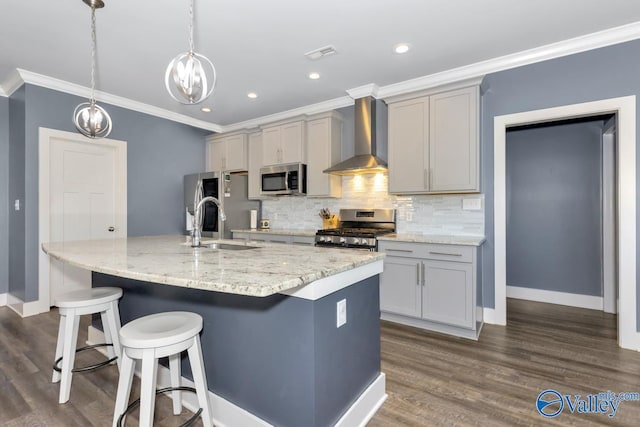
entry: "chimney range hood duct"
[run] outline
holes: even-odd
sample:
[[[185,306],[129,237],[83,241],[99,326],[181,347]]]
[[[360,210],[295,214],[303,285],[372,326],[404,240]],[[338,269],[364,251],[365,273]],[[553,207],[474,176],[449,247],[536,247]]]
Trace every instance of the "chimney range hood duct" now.
[[[355,99],[355,155],[323,171],[325,173],[340,175],[354,175],[372,173],[379,173],[387,171],[387,163],[377,156],[378,150],[376,135],[376,101],[372,96]]]

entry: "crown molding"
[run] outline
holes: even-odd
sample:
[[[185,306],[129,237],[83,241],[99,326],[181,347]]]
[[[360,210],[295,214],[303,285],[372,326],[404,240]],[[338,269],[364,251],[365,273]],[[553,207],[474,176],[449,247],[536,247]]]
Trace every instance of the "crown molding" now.
[[[455,86],[461,83],[474,84],[475,79],[479,81],[488,74],[587,51],[633,40],[640,39],[640,21],[512,54],[381,87],[372,83],[345,91],[350,95],[310,105],[224,126],[204,121],[139,102],[102,92],[96,90],[96,99],[106,103],[218,133],[246,129],[257,128],[262,125],[302,115],[311,115],[353,105],[354,99],[367,96],[384,99],[415,92],[437,88],[442,89]],[[0,87],[0,96],[11,96],[22,84],[27,83],[88,98],[91,91],[86,87],[17,68]]]
[[[523,66],[599,48],[634,40],[640,38],[640,22],[633,23],[566,40],[503,56],[430,75],[393,84],[380,88],[379,97],[386,98],[445,85],[464,80],[478,78],[482,79],[487,74]]]
[[[9,97],[25,83],[20,74],[19,69],[14,69],[9,75],[5,81],[1,86],[7,97]]]
[[[378,98],[379,92],[379,87],[373,83],[372,83],[358,87],[346,90],[349,96],[355,100],[361,98],[369,96],[376,98]]]
[[[154,106],[115,95],[100,91],[95,91],[95,97],[98,101],[172,121],[215,132],[221,132],[222,127],[216,124],[200,120],[181,114],[173,112]],[[2,85],[9,96],[22,85],[26,83],[86,98],[90,97],[90,89],[86,87],[26,70],[17,68],[15,73],[12,73],[7,81]]]
[[[297,116],[306,116],[321,113],[335,109],[350,106],[354,104],[354,100],[348,96],[345,96],[326,101],[273,114],[225,126],[222,126],[222,132],[228,132],[243,129],[255,128],[267,124],[271,124],[279,121],[293,118]]]

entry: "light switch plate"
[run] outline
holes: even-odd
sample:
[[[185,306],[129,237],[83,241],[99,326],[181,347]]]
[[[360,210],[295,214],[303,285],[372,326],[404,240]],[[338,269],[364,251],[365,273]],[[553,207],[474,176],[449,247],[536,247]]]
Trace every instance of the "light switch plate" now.
[[[347,320],[346,311],[346,299],[343,299],[337,302],[337,328],[341,327],[342,325],[346,324]]]
[[[462,200],[462,209],[465,210],[480,210],[482,209],[481,204],[481,199],[479,198],[467,198]]]
[[[17,198],[14,202],[14,209],[15,211],[19,211],[20,209],[20,200],[18,199]]]

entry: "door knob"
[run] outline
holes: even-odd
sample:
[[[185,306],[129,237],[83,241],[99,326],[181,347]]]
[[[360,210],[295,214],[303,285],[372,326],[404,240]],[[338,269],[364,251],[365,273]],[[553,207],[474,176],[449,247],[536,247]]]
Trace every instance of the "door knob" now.
[[[110,226],[108,229],[109,232],[113,232],[115,231],[115,227],[114,226]]]

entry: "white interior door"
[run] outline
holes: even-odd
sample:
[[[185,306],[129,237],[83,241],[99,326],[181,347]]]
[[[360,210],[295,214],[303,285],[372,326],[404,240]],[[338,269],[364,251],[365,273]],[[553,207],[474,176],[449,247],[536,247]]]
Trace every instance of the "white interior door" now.
[[[67,138],[50,138],[50,241],[70,241],[96,239],[110,239],[119,235],[116,218],[116,147],[112,146],[72,140]],[[91,272],[51,259],[50,268],[50,303],[53,304],[57,295],[64,292],[91,287]]]

